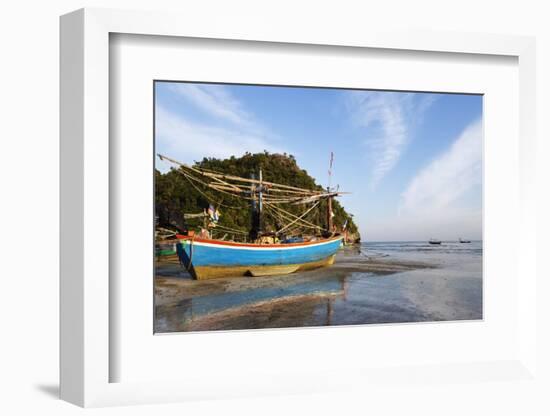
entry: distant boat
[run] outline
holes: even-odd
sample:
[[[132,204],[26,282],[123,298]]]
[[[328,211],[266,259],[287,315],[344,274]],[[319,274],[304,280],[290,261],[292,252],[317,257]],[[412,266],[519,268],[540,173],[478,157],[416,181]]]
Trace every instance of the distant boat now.
[[[441,244],[441,240],[435,239],[433,239],[433,238],[429,240],[429,244],[435,245],[439,245]]]
[[[459,238],[459,242],[462,243],[471,243],[471,241],[466,239]]]

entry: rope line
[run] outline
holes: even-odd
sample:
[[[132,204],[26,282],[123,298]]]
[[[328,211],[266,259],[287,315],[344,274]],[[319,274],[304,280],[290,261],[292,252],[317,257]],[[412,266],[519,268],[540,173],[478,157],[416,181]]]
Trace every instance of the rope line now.
[[[198,181],[197,180],[196,178],[192,178],[191,176],[186,174],[182,172],[180,172],[197,191],[207,199],[207,201],[215,201],[217,206],[222,206],[229,209],[243,209],[243,207],[236,206],[232,206],[225,204],[224,204],[220,201],[216,201],[217,200],[215,198],[203,191],[191,181],[194,180]],[[229,194],[232,196],[234,195]]]
[[[284,227],[278,230],[276,233],[280,233],[281,232],[298,221],[302,220],[304,217],[316,207],[319,205],[319,201],[313,205],[304,213],[293,221],[288,224]]]

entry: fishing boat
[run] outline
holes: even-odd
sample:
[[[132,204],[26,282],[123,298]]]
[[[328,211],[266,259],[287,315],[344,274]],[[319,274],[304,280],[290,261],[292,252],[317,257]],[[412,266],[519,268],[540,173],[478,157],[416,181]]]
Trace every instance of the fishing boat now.
[[[155,255],[157,258],[171,256],[176,255],[176,245],[178,241],[176,237],[177,232],[160,227],[157,226],[155,232]],[[156,217],[156,223],[158,220]]]
[[[436,245],[441,245],[441,240],[435,239],[434,239],[433,238],[429,240],[429,244]]]
[[[176,254],[177,253],[176,244],[177,244],[177,240],[173,240],[168,241],[161,241],[155,244],[155,257],[171,256]]]
[[[470,240],[459,238],[459,243],[471,243],[471,240]]]
[[[242,276],[264,276],[286,274],[332,265],[335,259],[335,255],[342,244],[343,236],[336,236],[320,240],[296,243],[257,244],[251,243],[228,242],[210,239],[196,238],[180,235],[177,249],[180,260],[195,278],[201,280],[221,277]]]
[[[179,261],[195,279],[200,280],[227,277],[252,276],[256,277],[286,274],[333,265],[337,252],[343,244],[344,235],[337,232],[333,224],[332,199],[345,193],[334,189],[329,186],[325,189],[307,189],[265,181],[260,168],[258,179],[235,176],[187,165],[163,155],[158,155],[161,159],[175,164],[178,171],[198,190],[200,186],[234,198],[241,198],[250,201],[251,217],[251,226],[248,233],[220,225],[219,214],[214,202],[202,213],[186,214],[184,218],[202,218],[204,222],[199,233],[176,234],[177,241],[176,248]],[[320,201],[326,201],[326,223],[324,227],[310,221],[308,216],[316,208],[320,208]],[[275,230],[264,230],[263,215],[272,215],[279,227]],[[237,241],[226,241],[226,236],[244,233],[245,242]],[[302,206],[305,212],[298,214],[282,207],[287,205]],[[222,238],[214,239],[210,230],[226,232]],[[298,231],[309,230],[307,234]]]

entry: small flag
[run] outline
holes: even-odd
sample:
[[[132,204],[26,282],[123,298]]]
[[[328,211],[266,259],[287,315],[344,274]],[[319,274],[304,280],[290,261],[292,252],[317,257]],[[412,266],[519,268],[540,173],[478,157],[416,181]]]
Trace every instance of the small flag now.
[[[210,204],[207,211],[209,216],[213,222],[217,222],[219,218],[219,212],[216,210],[212,204]]]

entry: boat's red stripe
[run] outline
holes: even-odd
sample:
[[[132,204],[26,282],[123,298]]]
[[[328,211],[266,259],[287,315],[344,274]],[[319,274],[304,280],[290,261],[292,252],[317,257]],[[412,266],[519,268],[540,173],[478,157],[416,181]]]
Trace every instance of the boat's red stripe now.
[[[323,240],[296,243],[274,244],[261,244],[242,243],[200,238],[188,236],[180,235],[175,236],[180,240],[193,240],[193,241],[211,244],[231,246],[246,247],[282,247],[280,246],[288,247],[299,246],[312,245],[326,242],[334,240],[341,238],[341,236]]]

